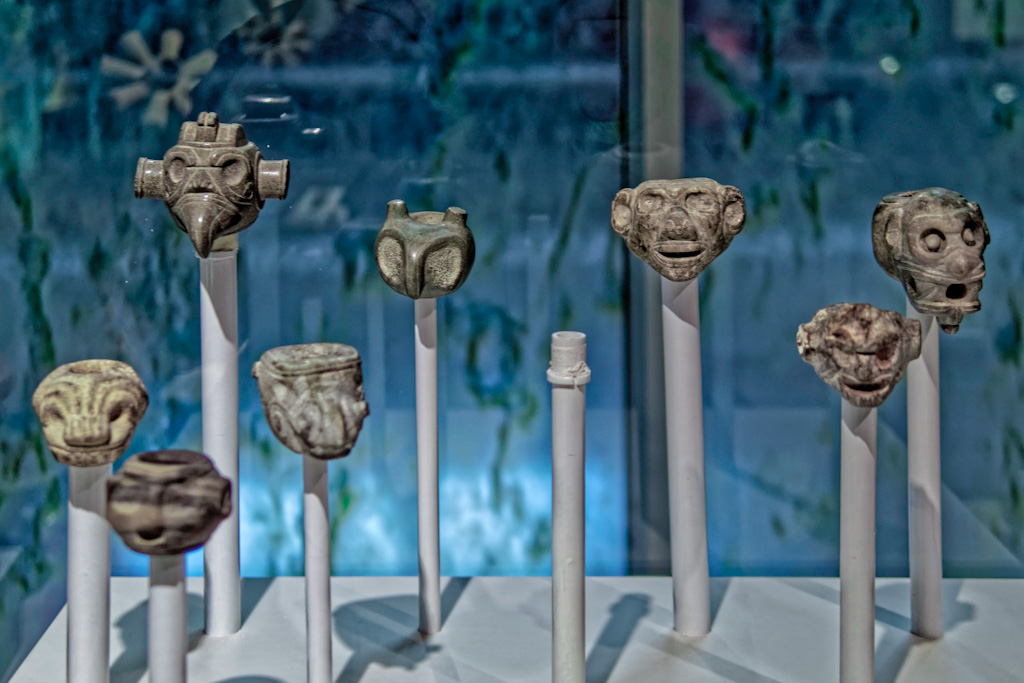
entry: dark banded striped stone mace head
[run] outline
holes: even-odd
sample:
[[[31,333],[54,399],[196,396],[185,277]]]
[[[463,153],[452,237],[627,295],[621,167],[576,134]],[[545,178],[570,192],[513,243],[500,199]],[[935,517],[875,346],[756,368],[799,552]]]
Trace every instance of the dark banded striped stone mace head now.
[[[106,465],[115,462],[126,450],[137,426],[148,406],[148,394],[140,378],[128,364],[114,360],[97,359],[79,361],[59,366],[43,379],[33,394],[32,405],[42,424],[44,436],[56,460],[66,466],[87,467]]]
[[[472,234],[467,225],[467,211],[457,207],[449,207],[444,213],[429,211],[410,213],[404,201],[395,199],[387,205],[387,216],[375,242],[375,258],[378,269],[385,282],[395,291],[413,299],[442,297],[457,290],[467,278],[475,259],[475,246]]]
[[[312,343],[271,348],[254,364],[252,372],[257,381],[265,416],[272,431],[281,442],[294,452],[323,460],[346,456],[354,446],[369,408],[364,396],[360,355],[354,347],[338,343]]]
[[[118,473],[107,481],[107,520],[129,548],[146,555],[172,555],[187,552],[204,544],[218,524],[231,513],[231,482],[219,474],[209,459],[203,454],[187,450],[160,450],[140,453],[130,457]]]

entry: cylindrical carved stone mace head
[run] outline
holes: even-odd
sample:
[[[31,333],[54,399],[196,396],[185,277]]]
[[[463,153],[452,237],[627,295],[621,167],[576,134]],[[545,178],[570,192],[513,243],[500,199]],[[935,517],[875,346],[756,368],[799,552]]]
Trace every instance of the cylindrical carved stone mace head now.
[[[91,467],[113,463],[126,451],[135,429],[148,407],[148,394],[141,380],[130,366],[120,361],[95,359],[79,361],[59,366],[43,379],[33,394],[32,405],[42,424],[44,435],[56,460],[65,465],[77,467]]]
[[[677,283],[694,279],[729,246],[733,237],[741,231],[746,217],[744,197],[736,187],[721,184],[709,178],[687,178],[675,180],[649,180],[634,188],[624,188],[617,193],[611,206],[611,225],[613,230],[624,239],[630,250],[664,277]]]
[[[942,188],[928,188],[886,195],[876,207],[872,222],[872,240],[875,257],[887,274],[901,282],[910,301],[920,313],[934,315],[945,333],[956,333],[964,316],[980,309],[979,294],[985,274],[984,251],[990,240],[989,230],[978,203],[967,201],[961,194]]]
[[[802,358],[811,365],[822,380],[835,389],[853,406],[868,408],[877,407],[889,396],[905,373],[909,363],[921,354],[921,321],[906,318],[893,311],[878,309],[866,303],[840,303],[819,310],[810,322],[800,325],[797,334],[797,348]]]
[[[118,473],[108,480],[107,520],[129,548],[146,555],[173,555],[193,550],[206,542],[218,524],[231,513],[231,482],[220,475],[206,455],[188,450],[162,450],[141,453],[131,456]]]
[[[182,125],[177,144],[169,149],[161,160],[139,159],[135,179],[135,197],[163,200],[179,228],[188,234],[199,256],[204,258],[223,245],[234,246],[223,238],[239,233],[254,222],[266,199],[283,199],[287,194],[289,175],[288,160],[270,161],[263,158],[257,146],[248,140],[241,124],[220,124],[216,113],[202,112],[195,122],[186,122]]]
[[[375,258],[378,269],[385,282],[395,291],[413,299],[442,297],[455,291],[464,283],[472,267],[475,256],[475,245],[472,233],[467,225],[467,212],[457,207],[449,207],[444,213],[429,211],[410,213],[404,201],[394,200],[388,203],[386,219],[375,242]]]
[[[354,446],[369,408],[364,396],[360,355],[354,347],[338,343],[313,343],[278,347],[266,351],[254,365],[252,372],[257,381],[265,416],[275,436],[292,451],[318,459],[325,460],[342,457],[348,454]]]

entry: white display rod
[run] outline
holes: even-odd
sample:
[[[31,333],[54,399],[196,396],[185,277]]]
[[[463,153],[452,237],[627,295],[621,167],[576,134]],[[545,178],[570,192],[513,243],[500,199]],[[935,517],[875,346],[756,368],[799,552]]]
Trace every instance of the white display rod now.
[[[110,529],[105,517],[106,499],[106,482],[112,471],[112,464],[91,467],[69,467],[67,612],[67,682],[72,683],[106,683],[109,679],[110,570]]]
[[[202,401],[202,435],[203,451],[213,462],[220,474],[231,482],[232,512],[215,530],[204,548],[205,630],[209,636],[224,636],[237,632],[241,622],[239,541],[238,390],[237,273],[237,251],[213,251],[208,258],[200,258],[201,291],[200,298]]]
[[[303,459],[304,494],[303,499],[304,527],[305,578],[307,658],[307,683],[332,683],[332,646],[330,569],[330,539],[327,495],[328,491],[328,462],[305,455]]]
[[[187,626],[184,554],[175,554],[164,556],[150,556],[150,588],[148,610],[148,657],[149,683],[186,683]]]
[[[855,407],[844,399],[842,405],[841,449],[840,548],[840,683],[874,683],[874,624],[876,460],[877,417],[875,408]]]
[[[438,459],[437,354],[437,299],[415,299],[415,358],[416,392],[417,466],[418,533],[419,593],[420,632],[428,636],[439,632],[441,626],[439,548]]]
[[[665,375],[671,563],[675,630],[686,636],[700,636],[710,632],[710,601],[706,503],[698,283],[696,278],[685,282],[675,282],[662,277],[662,307]]]
[[[585,483],[585,413],[586,385],[590,380],[590,371],[586,364],[586,337],[583,333],[563,331],[552,334],[550,369],[546,375],[552,386],[552,680],[556,683],[585,683],[585,617],[584,594],[585,564]]]
[[[922,328],[922,349],[920,357],[910,362],[907,374],[908,397],[907,402],[908,442],[909,532],[911,595],[911,629],[914,634],[927,639],[941,639],[943,632],[942,586],[942,530],[941,501],[939,355],[939,327],[934,316],[918,313],[908,299],[907,316],[920,320]]]

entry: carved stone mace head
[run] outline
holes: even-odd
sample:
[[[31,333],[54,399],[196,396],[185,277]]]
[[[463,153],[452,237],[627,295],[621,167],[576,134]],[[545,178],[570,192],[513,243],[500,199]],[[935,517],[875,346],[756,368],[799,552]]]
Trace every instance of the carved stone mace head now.
[[[209,459],[203,454],[187,450],[160,450],[141,453],[131,456],[118,473],[107,481],[107,519],[129,548],[147,555],[172,555],[187,552],[204,544],[218,524],[231,513],[231,482],[219,474]]]
[[[990,240],[990,233],[978,204],[967,201],[961,194],[942,188],[929,188],[887,195],[876,207],[872,222],[872,239],[875,257],[887,274],[901,282],[909,299],[919,312],[935,316],[944,332],[956,333],[964,316],[980,309],[979,294],[985,274],[983,253]]]
[[[741,231],[746,217],[744,197],[736,187],[721,184],[709,178],[688,178],[675,180],[652,180],[643,182],[635,188],[624,188],[617,193],[611,206],[611,226],[625,241],[630,250],[664,277],[675,282],[692,280],[726,249],[735,235]]]
[[[252,372],[257,381],[265,416],[275,436],[292,451],[324,460],[346,456],[354,446],[369,408],[364,396],[360,355],[354,347],[338,343],[312,343],[278,347],[266,351],[254,365]]]
[[[852,405],[860,407],[877,407],[889,396],[906,371],[908,364],[921,354],[921,321],[906,318],[893,311],[878,309],[866,303],[840,303],[819,310],[810,322],[800,325],[797,334],[797,348],[802,358],[811,365],[822,380],[835,389]]]
[[[216,113],[202,112],[196,121],[183,123],[177,144],[169,149],[162,160],[139,159],[134,184],[136,198],[163,199],[179,228],[188,234],[199,256],[205,258],[220,246],[233,247],[231,243],[219,240],[242,231],[254,222],[266,199],[282,199],[287,195],[289,172],[287,160],[269,161],[264,159],[256,145],[248,140],[241,124],[220,124]]]
[[[126,451],[136,427],[148,407],[148,394],[141,380],[129,365],[115,360],[84,360],[60,366],[44,378],[33,394],[32,405],[42,424],[44,435],[56,460],[65,465],[77,467],[91,467],[113,463]]]
[[[467,225],[467,213],[461,208],[449,207],[446,212],[418,212],[410,214],[404,200],[392,200],[387,207],[387,217],[375,241],[375,259],[382,278],[395,291],[413,299],[442,297],[455,291],[464,283],[472,267],[475,256],[475,246],[473,236]]]

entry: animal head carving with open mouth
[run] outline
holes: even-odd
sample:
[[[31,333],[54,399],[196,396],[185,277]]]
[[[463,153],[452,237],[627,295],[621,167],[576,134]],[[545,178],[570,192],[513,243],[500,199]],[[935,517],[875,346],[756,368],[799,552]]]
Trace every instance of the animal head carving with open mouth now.
[[[905,373],[909,363],[921,354],[921,325],[919,321],[905,318],[894,311],[882,310],[865,303],[840,303],[819,310],[810,322],[800,325],[797,334],[797,348],[802,358],[811,365],[822,380],[835,389],[850,403],[859,407],[877,407],[889,396]]]
[[[709,178],[690,178],[675,180],[654,180],[643,182],[634,189],[625,187],[616,194],[611,211],[611,225],[614,231],[624,238],[630,250],[667,279],[678,282],[692,280],[726,249],[735,235],[741,231],[746,218],[744,198],[737,188],[719,183]]]

